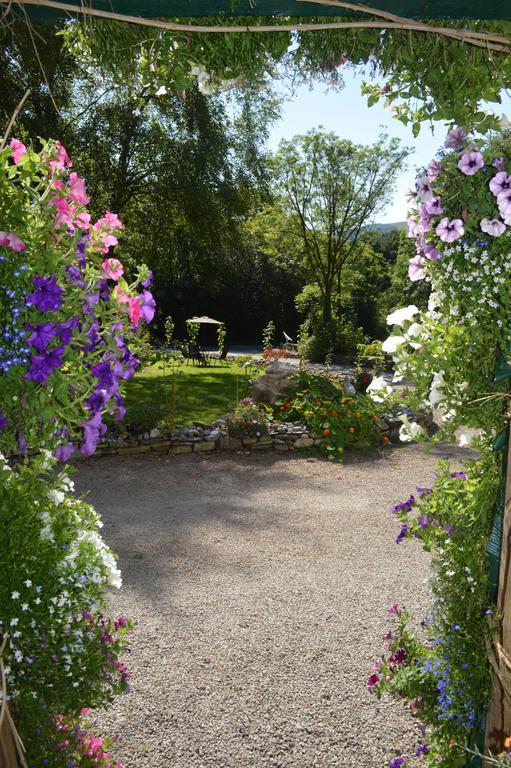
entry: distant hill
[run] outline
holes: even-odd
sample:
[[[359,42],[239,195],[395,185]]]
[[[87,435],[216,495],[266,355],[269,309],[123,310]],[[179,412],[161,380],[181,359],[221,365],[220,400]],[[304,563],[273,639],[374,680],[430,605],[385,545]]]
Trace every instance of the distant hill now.
[[[377,223],[369,225],[363,229],[370,231],[375,230],[385,232],[391,231],[393,230],[402,231],[407,229],[407,222],[401,221],[402,222],[384,223]]]

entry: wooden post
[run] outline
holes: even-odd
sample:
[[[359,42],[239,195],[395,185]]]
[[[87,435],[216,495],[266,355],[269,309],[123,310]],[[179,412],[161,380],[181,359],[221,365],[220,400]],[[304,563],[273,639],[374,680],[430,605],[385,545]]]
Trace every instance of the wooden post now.
[[[507,467],[501,550],[497,600],[497,610],[501,618],[501,623],[489,651],[490,660],[492,667],[492,680],[491,693],[486,725],[485,745],[484,754],[497,754],[504,751],[504,742],[511,734],[511,428],[508,443]]]
[[[17,731],[10,712],[7,699],[7,686],[5,672],[2,655],[6,645],[6,638],[0,638],[0,690],[2,694],[0,701],[0,768],[28,768],[25,758],[25,752],[20,738]]]

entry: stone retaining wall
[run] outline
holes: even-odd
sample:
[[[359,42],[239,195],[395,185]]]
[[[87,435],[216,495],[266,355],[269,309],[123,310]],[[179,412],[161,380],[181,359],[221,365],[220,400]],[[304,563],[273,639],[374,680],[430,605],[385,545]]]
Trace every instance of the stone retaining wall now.
[[[98,445],[95,456],[116,455],[129,455],[151,453],[175,455],[221,451],[250,452],[268,451],[285,452],[319,447],[325,439],[320,435],[316,434],[303,425],[295,423],[283,423],[269,425],[269,434],[236,438],[228,436],[220,421],[211,426],[197,425],[177,430],[168,436],[161,436],[157,429],[137,438],[131,437],[127,439],[110,439]],[[382,435],[386,434],[392,443],[399,443],[399,430],[402,423],[398,418],[384,417],[381,423]],[[431,422],[429,415],[422,413],[417,414],[407,413],[408,417],[428,429]],[[74,452],[72,459],[84,458],[80,452]]]

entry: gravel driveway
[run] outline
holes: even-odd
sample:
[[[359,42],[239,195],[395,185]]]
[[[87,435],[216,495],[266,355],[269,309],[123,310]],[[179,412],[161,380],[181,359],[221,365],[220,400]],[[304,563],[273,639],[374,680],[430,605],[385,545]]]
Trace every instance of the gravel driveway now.
[[[380,654],[389,625],[388,606],[395,601],[417,609],[418,619],[428,603],[424,584],[429,562],[419,545],[393,543],[399,527],[389,512],[391,504],[406,497],[417,484],[427,484],[440,453],[427,453],[416,445],[392,450],[382,458],[351,458],[344,466],[302,456],[249,455],[101,458],[80,462],[76,478],[79,491],[90,491],[90,499],[104,515],[106,541],[119,553],[124,583],[114,609],[137,619],[129,663],[133,690],[99,718],[99,728],[121,734],[114,754],[130,768],[283,768],[381,768],[400,754],[413,754],[417,743],[415,721],[399,702],[377,701],[365,688],[373,660]]]

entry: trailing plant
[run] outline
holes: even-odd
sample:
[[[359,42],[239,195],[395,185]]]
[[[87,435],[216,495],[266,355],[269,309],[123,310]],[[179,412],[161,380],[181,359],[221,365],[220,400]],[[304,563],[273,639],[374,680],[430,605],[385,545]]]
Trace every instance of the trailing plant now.
[[[263,341],[263,351],[272,348],[275,335],[276,331],[274,322],[271,319],[263,330],[262,343]]]
[[[259,437],[268,434],[268,426],[264,411],[249,398],[240,401],[233,411],[225,415],[223,419],[227,427],[228,433],[231,437],[237,438],[250,436]]]
[[[485,142],[469,139],[461,128],[450,130],[441,153],[418,176],[414,194],[415,209],[409,219],[409,234],[415,241],[417,253],[409,262],[410,280],[430,282],[432,288],[427,311],[412,305],[392,312],[387,319],[394,331],[381,347],[394,358],[396,379],[414,381],[411,402],[428,404],[439,429],[433,440],[447,439],[478,448],[480,457],[456,471],[447,462],[440,462],[432,488],[420,488],[406,500],[396,504],[392,510],[402,525],[395,541],[418,538],[432,555],[432,612],[423,620],[427,641],[405,627],[409,618],[401,612],[397,636],[388,635],[390,655],[383,657],[369,683],[379,694],[385,691],[408,698],[427,727],[428,746],[422,750],[428,766],[451,768],[467,765],[478,752],[474,747],[477,733],[482,733],[489,692],[490,674],[487,649],[498,621],[492,602],[488,548],[502,474],[501,462],[494,450],[495,439],[506,425],[505,410],[511,370],[508,363],[511,335],[510,249],[511,201],[511,156],[508,131]],[[422,428],[402,414],[401,440],[428,439]],[[370,394],[381,402],[386,402],[389,386],[381,381]],[[500,765],[506,756],[499,755],[492,764]],[[397,764],[407,764],[404,755]]]

